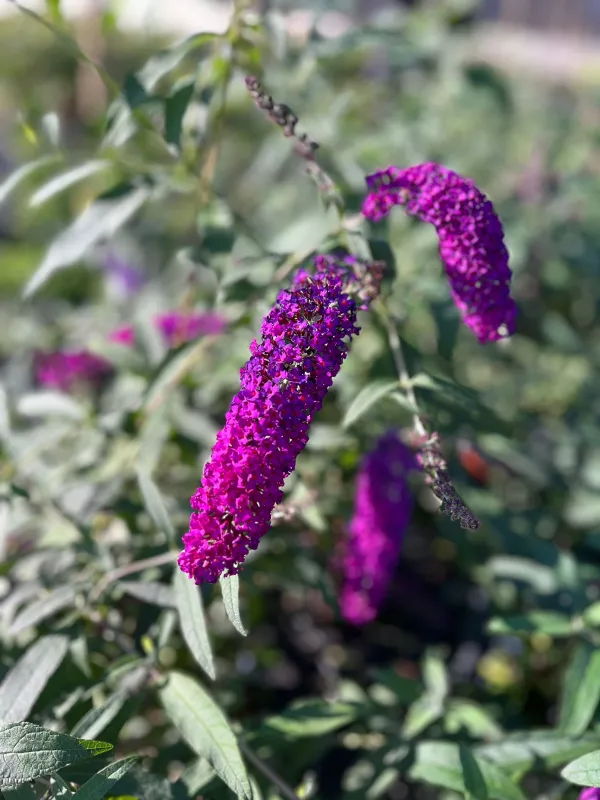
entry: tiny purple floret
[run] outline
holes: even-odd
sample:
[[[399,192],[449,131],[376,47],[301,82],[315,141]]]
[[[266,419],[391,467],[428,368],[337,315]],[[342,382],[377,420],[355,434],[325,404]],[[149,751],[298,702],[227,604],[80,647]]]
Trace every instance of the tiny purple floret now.
[[[250,344],[251,358],[241,370],[241,389],[232,402],[210,458],[204,469],[202,484],[191,499],[192,512],[189,531],[183,536],[184,549],[179,558],[179,567],[198,583],[215,583],[221,575],[236,575],[250,550],[256,549],[262,536],[269,530],[272,510],[283,498],[282,485],[294,469],[297,457],[307,443],[309,428],[347,354],[349,341],[356,333],[356,303],[344,292],[344,275],[333,267],[329,272],[317,272],[310,280],[305,274],[288,290],[281,291],[274,307],[263,320],[260,340]]]
[[[340,609],[343,617],[348,623],[358,626],[366,624],[375,618],[387,592],[398,562],[404,533],[412,514],[413,498],[409,480],[410,473],[418,469],[414,453],[392,431],[379,440],[374,450],[363,460],[357,476],[354,513],[347,530],[343,562],[343,583],[340,596]]]
[[[383,219],[395,205],[403,205],[409,213],[434,226],[438,235],[440,252],[449,279],[452,296],[463,317],[465,324],[471,328],[481,343],[499,340],[514,333],[517,308],[510,295],[511,271],[508,264],[509,255],[504,243],[502,225],[491,203],[472,181],[437,163],[427,163],[403,169],[393,166],[368,176],[366,180],[369,190],[362,209],[364,216],[373,221]]]

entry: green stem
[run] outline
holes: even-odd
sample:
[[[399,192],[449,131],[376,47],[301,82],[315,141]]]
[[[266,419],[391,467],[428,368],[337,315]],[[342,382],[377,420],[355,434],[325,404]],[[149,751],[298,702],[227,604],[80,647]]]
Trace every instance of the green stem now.
[[[240,749],[251,763],[274,785],[287,800],[301,800],[290,786],[280,777],[261,759],[253,751],[243,740],[239,739]]]

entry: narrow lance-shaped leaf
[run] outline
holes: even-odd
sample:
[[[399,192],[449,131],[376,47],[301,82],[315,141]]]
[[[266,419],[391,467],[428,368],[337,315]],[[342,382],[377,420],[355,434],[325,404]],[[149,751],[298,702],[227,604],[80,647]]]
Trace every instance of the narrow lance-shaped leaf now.
[[[174,584],[176,603],[179,616],[181,631],[185,641],[196,661],[213,680],[216,676],[212,652],[206,628],[201,591],[184,573],[176,568],[174,576]]]
[[[109,239],[142,207],[152,192],[148,186],[142,186],[115,197],[102,198],[95,201],[67,228],[54,239],[40,265],[25,287],[24,297],[29,297],[39,289],[56,271],[79,262],[101,239]]]
[[[103,768],[78,789],[73,796],[73,800],[102,800],[116,783],[131,769],[138,759],[138,756],[130,756],[110,764]]]
[[[187,82],[165,101],[165,138],[167,142],[174,145],[179,148],[181,136],[183,119],[194,92],[195,84],[195,80]]]
[[[52,616],[58,612],[72,605],[76,595],[76,589],[72,586],[64,586],[50,592],[45,596],[35,601],[20,612],[14,620],[10,628],[10,633],[15,634]]]
[[[69,641],[66,636],[56,635],[51,635],[42,638],[35,642],[21,657],[4,678],[0,687],[0,723],[17,722],[26,719],[50,677],[56,670],[62,661],[68,649]]]
[[[40,169],[58,161],[61,157],[54,155],[47,155],[23,165],[10,174],[0,185],[0,204],[28,177]]]
[[[65,190],[71,186],[93,175],[110,167],[112,162],[104,160],[91,160],[79,166],[69,170],[54,177],[38,189],[31,197],[29,203],[30,207],[36,207],[42,204],[57,194]]]
[[[118,692],[111,696],[103,705],[98,708],[94,708],[87,712],[72,729],[71,735],[77,738],[84,738],[93,739],[97,736],[110,724],[120,711],[124,704],[126,697],[125,692]]]
[[[158,489],[152,479],[147,473],[140,469],[138,472],[138,482],[144,501],[146,508],[157,528],[167,534],[171,538],[175,538],[175,532],[170,518],[165,507],[163,500]]]
[[[50,776],[50,789],[55,800],[67,800],[72,797],[73,793],[64,779],[56,772]]]
[[[175,606],[175,598],[171,587],[159,582],[147,581],[121,581],[117,584],[125,593],[144,602],[164,608],[171,608]]]
[[[26,722],[20,722],[0,725],[0,791],[16,787],[26,782],[58,770],[79,760],[104,753],[112,749],[112,745],[104,742],[81,740]]]
[[[234,627],[241,635],[246,636],[247,632],[242,622],[239,607],[239,578],[237,574],[229,577],[222,576],[219,580],[222,593],[223,602],[226,613],[230,621]]]
[[[205,757],[220,778],[241,798],[251,798],[251,789],[243,760],[240,753],[236,738],[221,710],[199,684],[188,676],[180,672],[174,671],[169,674],[168,681],[160,691],[160,699],[167,714],[186,742],[196,754]]]
[[[565,676],[563,695],[561,703],[558,728],[565,733],[573,735],[579,735],[585,731],[593,718],[600,699],[600,651],[587,642],[581,642],[574,652]]]
[[[398,380],[393,381],[376,381],[364,387],[356,396],[346,411],[342,424],[344,428],[349,428],[356,422],[375,404],[381,399],[389,395],[398,388]]]

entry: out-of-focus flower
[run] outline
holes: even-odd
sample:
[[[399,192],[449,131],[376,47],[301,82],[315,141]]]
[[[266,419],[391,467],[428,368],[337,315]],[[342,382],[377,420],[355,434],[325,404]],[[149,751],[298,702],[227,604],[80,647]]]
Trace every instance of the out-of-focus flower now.
[[[317,261],[315,275],[300,272],[291,289],[280,292],[275,305],[263,321],[260,341],[251,344],[251,358],[241,371],[241,390],[233,400],[203,476],[202,484],[191,499],[193,511],[189,530],[183,537],[184,549],[179,558],[179,567],[198,583],[216,581],[221,574],[230,575],[237,573],[250,550],[256,549],[261,538],[270,529],[272,509],[283,499],[282,486],[294,468],[297,457],[307,443],[309,428],[348,352],[348,341],[360,331],[356,326],[357,303],[347,293],[358,288],[354,281],[354,261],[343,257]]]
[[[65,391],[71,391],[77,383],[85,383],[98,386],[113,373],[113,364],[100,356],[85,350],[79,351],[58,351],[45,353],[39,352],[35,354],[34,361],[35,376],[38,383]]]
[[[364,625],[374,619],[385,597],[397,565],[404,533],[413,510],[413,497],[409,480],[410,473],[418,469],[414,453],[392,431],[381,438],[372,452],[363,461],[357,475],[354,514],[348,527],[343,558],[343,583],[340,596],[340,607],[343,618],[353,625]]]
[[[136,295],[140,290],[144,283],[144,276],[142,272],[121,258],[111,253],[106,258],[102,266],[106,277],[106,281],[110,292],[119,299],[127,299]]]
[[[124,325],[111,332],[108,337],[109,341],[129,347],[133,347],[135,343],[135,328],[131,325]]]
[[[591,787],[583,790],[579,795],[579,800],[600,800],[600,788],[595,788]]]
[[[169,346],[173,347],[203,335],[217,335],[223,332],[227,325],[227,321],[219,312],[186,312],[174,310],[155,317],[154,321]]]
[[[154,319],[154,324],[161,333],[168,347],[175,347],[203,335],[216,335],[222,333],[227,325],[227,319],[217,312],[191,312],[172,311],[161,315],[157,315]],[[107,337],[110,341],[130,347],[135,345],[135,328],[131,325],[124,325],[111,332]]]
[[[454,300],[462,314],[465,324],[470,327],[482,343],[497,340],[514,333],[517,308],[510,295],[511,270],[508,265],[508,252],[504,244],[503,229],[491,203],[472,181],[439,164],[427,163],[405,169],[392,166],[366,177],[369,192],[363,204],[363,215],[372,220],[378,220],[387,215],[394,205],[403,205],[409,213],[434,226],[438,235],[441,258],[445,266]]]

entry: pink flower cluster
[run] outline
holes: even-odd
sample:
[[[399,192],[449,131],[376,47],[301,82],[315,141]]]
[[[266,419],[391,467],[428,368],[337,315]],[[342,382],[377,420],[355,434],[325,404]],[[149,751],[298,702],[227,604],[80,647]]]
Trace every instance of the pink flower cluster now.
[[[385,597],[399,558],[403,535],[412,513],[413,499],[409,481],[409,474],[418,469],[414,453],[398,439],[394,433],[390,432],[380,439],[375,448],[363,461],[357,477],[354,514],[348,528],[344,554],[343,569],[344,578],[340,596],[340,607],[343,619],[356,626],[364,625],[374,619]]]
[[[34,359],[34,367],[37,383],[65,391],[70,391],[79,383],[98,385],[112,374],[113,368],[110,362],[105,359],[86,350],[78,351],[59,351],[43,353],[37,352]]]
[[[446,268],[454,301],[461,312],[465,323],[475,334],[482,343],[498,340],[515,332],[516,306],[510,295],[511,270],[508,265],[508,252],[504,244],[502,226],[491,203],[472,181],[439,164],[427,163],[403,169],[391,166],[366,177],[369,191],[363,205],[363,214],[369,219],[376,221],[387,215],[394,205],[406,206],[407,212],[434,226],[438,235],[441,258]]]
[[[196,312],[188,313],[176,310],[154,317],[154,324],[161,333],[166,344],[170,347],[175,347],[181,344],[192,340],[202,335],[216,335],[222,333],[227,325],[226,319],[217,312]],[[131,325],[125,325],[113,331],[109,336],[109,341],[131,347],[135,345],[135,328]]]
[[[190,501],[193,509],[189,530],[183,537],[184,549],[179,558],[179,567],[198,583],[216,581],[221,574],[236,574],[249,551],[256,548],[261,538],[269,529],[273,508],[283,499],[282,486],[295,467],[296,459],[308,441],[308,430],[347,354],[349,339],[360,331],[356,326],[356,303],[345,292],[346,266],[332,264],[327,271],[318,270],[312,278],[303,273],[290,290],[280,292],[275,305],[263,321],[260,341],[251,343],[251,358],[241,371],[241,389],[232,402],[203,475],[202,484]]]
[[[579,795],[578,800],[600,800],[600,788],[587,788],[582,791]]]

